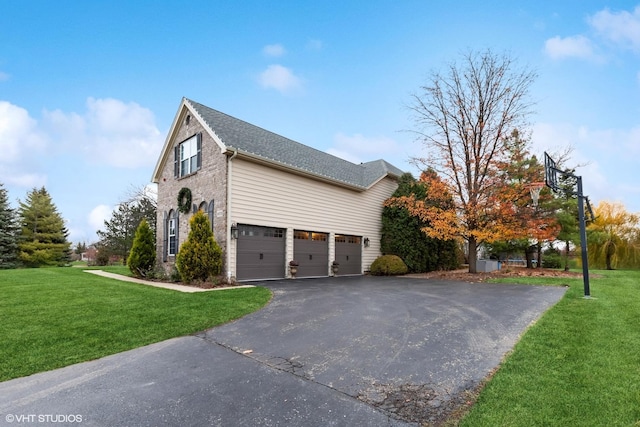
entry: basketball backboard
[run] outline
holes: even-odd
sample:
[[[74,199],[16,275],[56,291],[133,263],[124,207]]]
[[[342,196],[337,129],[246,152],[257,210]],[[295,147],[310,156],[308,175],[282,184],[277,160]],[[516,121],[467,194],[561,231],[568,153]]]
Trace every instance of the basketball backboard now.
[[[545,163],[545,184],[549,187],[555,192],[561,191],[560,190],[557,174],[558,170],[555,162],[545,151],[544,155]]]

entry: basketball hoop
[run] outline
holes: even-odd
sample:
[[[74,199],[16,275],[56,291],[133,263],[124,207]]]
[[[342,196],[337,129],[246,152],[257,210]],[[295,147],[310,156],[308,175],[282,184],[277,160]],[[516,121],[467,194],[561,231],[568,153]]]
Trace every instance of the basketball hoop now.
[[[536,207],[538,206],[539,196],[542,189],[545,185],[545,183],[543,182],[535,182],[527,185],[525,186],[529,188],[529,189],[531,197],[533,202],[533,206]]]

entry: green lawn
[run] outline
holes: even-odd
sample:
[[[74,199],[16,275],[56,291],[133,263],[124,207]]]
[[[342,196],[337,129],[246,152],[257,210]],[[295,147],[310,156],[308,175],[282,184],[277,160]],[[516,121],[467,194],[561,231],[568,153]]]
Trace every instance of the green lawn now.
[[[583,279],[540,279],[522,278],[520,283],[567,283],[570,287],[564,298],[529,329],[481,393],[476,404],[459,425],[467,426],[640,426],[640,271],[594,271],[591,281],[591,299],[583,299]]]
[[[174,337],[194,333],[238,318],[264,306],[271,298],[270,290],[260,287],[196,293],[183,293],[104,278],[83,272],[80,267],[10,270],[0,270],[0,381],[23,376],[97,358]]]

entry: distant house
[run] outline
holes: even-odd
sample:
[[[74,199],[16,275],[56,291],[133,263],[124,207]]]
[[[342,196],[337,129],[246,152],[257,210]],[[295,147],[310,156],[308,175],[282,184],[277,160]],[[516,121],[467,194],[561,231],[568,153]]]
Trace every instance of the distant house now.
[[[200,208],[208,215],[216,240],[224,251],[226,274],[244,280],[285,278],[289,276],[288,264],[293,259],[299,263],[297,277],[332,276],[331,264],[336,260],[339,264],[338,275],[363,274],[380,254],[380,237],[382,204],[396,189],[401,170],[383,160],[355,164],[278,135],[190,100],[183,97],[153,173],[152,181],[158,184],[158,208],[157,245],[158,263],[169,270],[173,264],[181,243],[187,238],[190,216]]]
[[[81,260],[86,262],[91,263],[95,262],[97,253],[97,249],[93,245],[89,245],[84,253],[83,251],[81,255]]]

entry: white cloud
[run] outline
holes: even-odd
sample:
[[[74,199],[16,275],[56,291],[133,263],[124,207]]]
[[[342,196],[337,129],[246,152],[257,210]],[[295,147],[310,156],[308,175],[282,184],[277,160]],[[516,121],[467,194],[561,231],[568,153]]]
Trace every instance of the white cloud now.
[[[258,76],[259,83],[266,89],[274,89],[284,94],[288,94],[300,91],[302,88],[302,80],[289,69],[281,65],[275,64],[271,65]]]
[[[640,6],[636,6],[631,12],[625,10],[614,12],[606,8],[587,18],[587,22],[594,37],[590,38],[583,35],[564,37],[557,36],[546,41],[544,50],[552,59],[575,58],[587,59],[599,61],[603,59],[596,51],[603,51],[606,46],[615,46],[640,52]],[[598,39],[600,43],[593,42]]]
[[[13,163],[21,159],[21,157],[31,154],[35,151],[39,152],[44,150],[46,146],[46,138],[38,130],[37,125],[37,121],[30,117],[28,111],[22,108],[5,101],[0,101],[0,142],[2,145],[2,155],[0,159],[1,162]]]
[[[4,72],[0,71],[0,82],[2,81],[6,81],[10,79],[10,75]]]
[[[66,150],[72,149],[82,151],[93,163],[105,163],[111,166],[126,168],[133,168],[153,165],[163,144],[163,136],[156,127],[153,112],[133,102],[128,103],[115,99],[101,99],[87,98],[87,111],[81,114],[75,113],[65,113],[59,110],[45,111],[44,116],[44,121]]]
[[[158,184],[156,183],[149,183],[144,187],[143,191],[144,195],[149,198],[157,201],[158,191]]]
[[[598,12],[588,19],[589,24],[593,27],[600,36],[610,41],[628,48],[636,50],[640,50],[640,6],[638,6],[631,12],[627,11],[611,12],[608,8]]]
[[[5,101],[0,101],[0,147],[2,151],[0,158],[0,181],[8,184],[26,188],[44,185],[46,181],[46,175],[35,172],[37,160],[46,152],[48,142],[47,137],[40,131],[36,120],[32,118],[26,110]]]
[[[94,231],[101,230],[104,225],[104,221],[110,219],[112,214],[113,209],[109,206],[102,204],[93,208],[90,212],[87,218],[88,223]]]
[[[567,162],[567,166],[583,165],[577,169],[576,174],[583,177],[585,195],[589,196],[594,205],[602,200],[621,201],[633,212],[640,211],[640,178],[636,175],[637,165],[637,158],[640,153],[640,127],[628,129],[591,129],[585,126],[577,126],[568,124],[548,123],[540,123],[535,125],[532,136],[533,146],[533,152],[538,155],[542,155],[542,151],[547,151],[552,157],[562,151],[569,146],[573,147],[571,159]]]
[[[587,37],[580,35],[562,38],[557,36],[547,40],[544,49],[547,55],[554,59],[559,59],[572,57],[586,59],[595,59],[595,56],[592,43]]]
[[[337,133],[334,137],[334,145],[325,152],[354,163],[359,163],[383,158],[387,159],[389,154],[395,155],[399,150],[399,144],[394,140],[385,136],[371,137],[366,137],[361,134],[356,134],[349,136],[342,133]]]
[[[270,45],[266,45],[262,50],[263,54],[270,57],[280,57],[285,55],[286,54],[286,50],[283,45],[279,44],[272,44]]]

